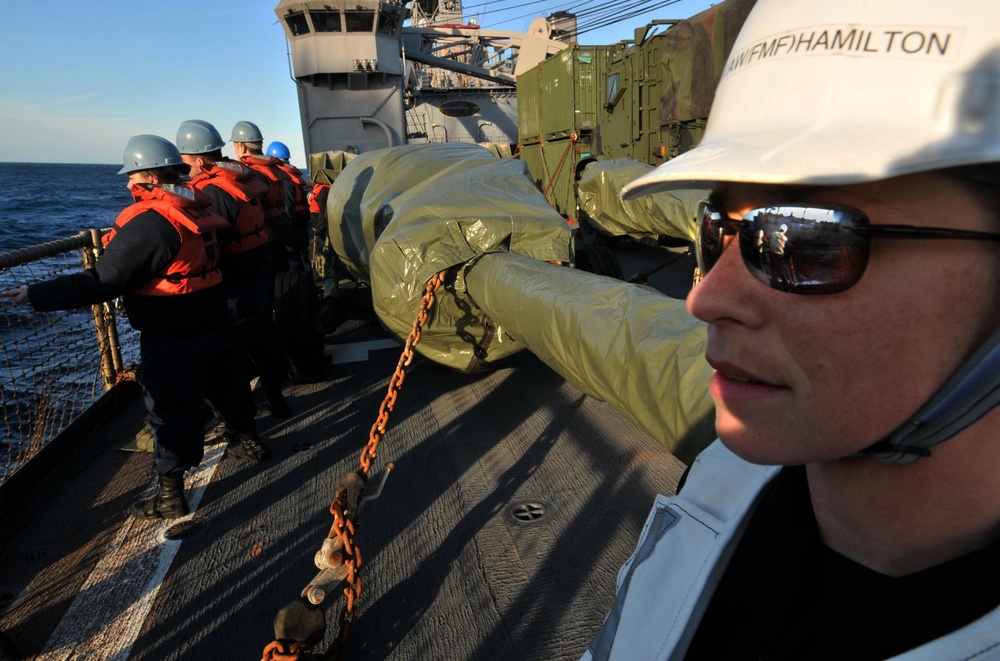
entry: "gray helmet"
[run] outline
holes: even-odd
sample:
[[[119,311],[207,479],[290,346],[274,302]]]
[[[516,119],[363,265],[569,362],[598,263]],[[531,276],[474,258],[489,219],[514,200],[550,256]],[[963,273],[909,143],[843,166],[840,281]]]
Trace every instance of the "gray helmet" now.
[[[182,122],[178,130],[176,139],[177,147],[182,154],[200,154],[209,153],[220,149],[226,144],[217,129],[211,124],[203,120],[194,119]]]
[[[184,165],[180,152],[175,145],[163,138],[155,135],[143,134],[130,138],[124,150],[123,159],[123,167],[117,174],[125,174],[162,167]]]
[[[234,126],[232,132],[231,141],[243,143],[263,142],[263,137],[261,132],[257,125],[248,121],[239,121]]]

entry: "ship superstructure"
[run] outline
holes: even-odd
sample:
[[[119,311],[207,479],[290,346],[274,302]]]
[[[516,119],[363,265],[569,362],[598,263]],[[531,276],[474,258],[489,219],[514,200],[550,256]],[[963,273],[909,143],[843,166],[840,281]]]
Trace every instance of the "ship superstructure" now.
[[[336,150],[358,153],[389,146],[423,142],[463,142],[514,145],[517,141],[515,76],[568,46],[565,42],[549,38],[550,34],[568,35],[565,11],[550,22],[543,18],[535,19],[527,33],[485,30],[474,20],[465,21],[460,0],[418,0],[412,4],[371,0],[283,0],[274,8],[289,41],[293,74],[297,85],[305,150],[308,154]]]

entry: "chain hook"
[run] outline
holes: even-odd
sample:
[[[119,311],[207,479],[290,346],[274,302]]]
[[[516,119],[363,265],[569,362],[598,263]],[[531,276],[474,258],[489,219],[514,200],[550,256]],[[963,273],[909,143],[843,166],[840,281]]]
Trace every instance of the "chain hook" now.
[[[361,593],[361,579],[359,573],[362,564],[360,550],[355,543],[354,536],[363,507],[380,496],[388,476],[394,466],[391,462],[387,464],[374,491],[368,495],[363,495],[372,462],[377,456],[378,446],[384,436],[389,418],[397,400],[399,390],[404,380],[406,368],[412,363],[415,347],[419,342],[423,326],[427,323],[436,294],[444,282],[446,271],[440,271],[428,280],[413,324],[394,372],[389,381],[388,391],[380,407],[378,416],[370,431],[368,443],[361,453],[358,470],[345,476],[341,481],[329,509],[334,519],[330,532],[313,559],[320,571],[301,593],[313,606],[322,603],[330,592],[343,582],[346,602],[340,614],[338,637],[324,658],[343,658],[346,653],[347,638],[357,618],[356,602]],[[264,659],[281,658],[273,655],[285,647],[276,640],[266,648]],[[306,657],[293,656],[288,658],[301,659]],[[300,648],[304,654],[307,648]]]

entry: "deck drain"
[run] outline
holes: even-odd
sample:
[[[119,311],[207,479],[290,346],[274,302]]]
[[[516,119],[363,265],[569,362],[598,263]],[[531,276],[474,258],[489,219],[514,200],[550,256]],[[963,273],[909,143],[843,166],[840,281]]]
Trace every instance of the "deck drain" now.
[[[171,541],[184,541],[192,539],[202,534],[208,528],[209,523],[207,519],[200,517],[185,518],[171,525],[157,533],[156,540],[159,544]]]
[[[547,501],[536,499],[515,503],[507,508],[506,513],[508,520],[515,525],[524,526],[529,526],[539,524],[547,521],[551,515],[553,507]]]
[[[5,585],[0,587],[0,615],[4,615],[16,609],[27,597],[27,593],[24,586],[16,585]]]
[[[290,451],[293,453],[299,453],[308,451],[313,449],[313,445],[306,443],[298,443],[290,446]]]
[[[50,553],[49,547],[40,547],[31,551],[21,558],[21,562],[24,564],[32,564],[40,561],[48,557]]]

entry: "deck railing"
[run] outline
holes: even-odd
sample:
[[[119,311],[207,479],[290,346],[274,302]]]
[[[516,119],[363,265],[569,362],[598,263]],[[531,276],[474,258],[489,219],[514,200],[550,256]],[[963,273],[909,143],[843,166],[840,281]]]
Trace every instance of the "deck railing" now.
[[[3,298],[0,302],[0,408],[3,418],[0,428],[0,484],[4,481],[120,380],[133,378],[139,361],[138,336],[127,324],[119,300],[86,308],[54,312],[36,312],[30,305],[13,303]],[[0,254],[0,291],[39,282],[92,267],[100,254],[102,230],[90,230],[73,236],[10,252]]]

